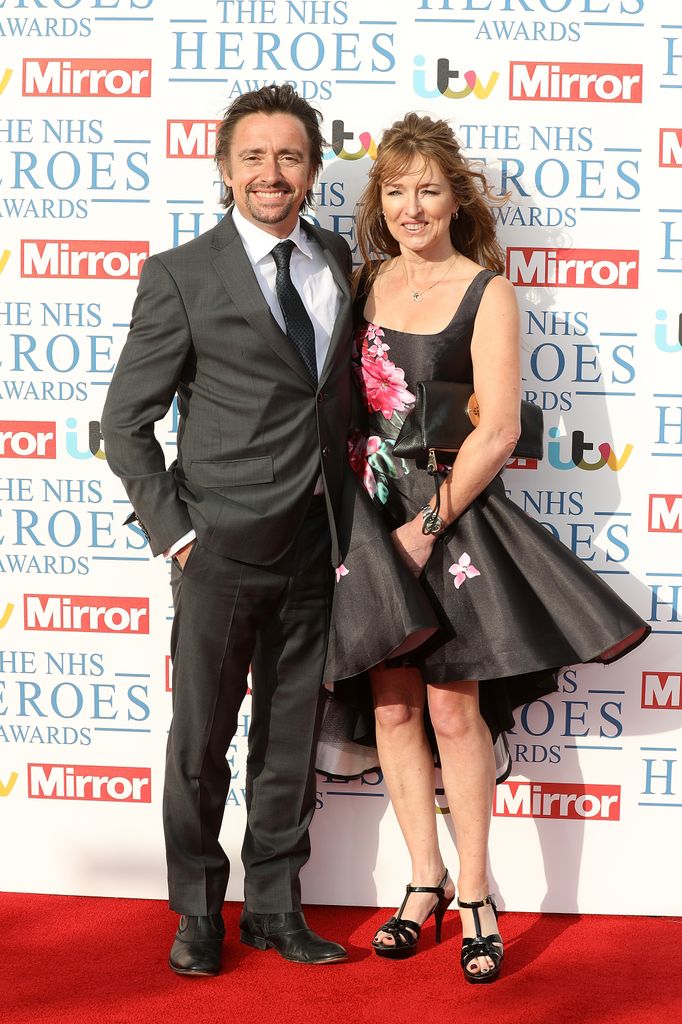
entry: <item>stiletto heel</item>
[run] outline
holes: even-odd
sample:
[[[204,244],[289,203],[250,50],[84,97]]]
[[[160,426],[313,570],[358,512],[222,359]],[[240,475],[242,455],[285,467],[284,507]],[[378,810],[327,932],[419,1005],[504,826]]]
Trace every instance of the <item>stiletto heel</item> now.
[[[496,932],[483,937],[478,910],[486,905],[491,905],[497,922],[498,916],[497,909],[492,895],[488,895],[483,900],[467,902],[457,899],[458,907],[472,910],[476,933],[475,938],[464,937],[462,942],[461,959],[461,964],[466,980],[471,983],[489,983],[493,981],[499,976],[504,955],[502,937]],[[474,973],[468,969],[471,962],[479,957],[488,957],[493,961],[494,967],[486,971],[480,969]]]
[[[433,913],[435,924],[435,940],[437,944],[441,942],[442,925],[445,913],[448,907],[454,898],[454,893],[452,899],[448,899],[444,894],[439,899],[432,913]]]
[[[413,921],[401,917],[408,899],[412,893],[432,893],[437,896],[437,900],[425,919],[424,925],[430,916],[434,916],[436,942],[440,943],[445,912],[455,897],[455,893],[450,897],[445,896],[445,888],[450,878],[447,870],[439,886],[417,886],[407,885],[405,897],[397,913],[378,929],[372,942],[372,946],[378,956],[395,960],[408,958],[416,953],[422,926]],[[376,936],[381,932],[386,932],[394,938],[394,945],[387,945],[377,940]]]

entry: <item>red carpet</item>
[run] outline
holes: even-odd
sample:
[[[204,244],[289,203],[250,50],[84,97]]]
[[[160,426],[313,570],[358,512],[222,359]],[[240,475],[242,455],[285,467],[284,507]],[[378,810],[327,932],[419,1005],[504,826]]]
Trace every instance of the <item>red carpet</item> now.
[[[678,1024],[682,1019],[682,922],[678,919],[505,914],[499,923],[507,944],[503,976],[491,986],[467,986],[456,963],[461,937],[455,913],[446,916],[443,944],[435,947],[433,921],[425,928],[420,952],[409,961],[395,963],[378,959],[367,949],[374,930],[386,917],[385,911],[363,908],[306,908],[307,921],[318,931],[347,945],[351,961],[326,967],[304,967],[285,963],[274,951],[260,952],[241,945],[236,937],[240,904],[226,904],[224,915],[228,932],[223,974],[213,979],[186,979],[173,975],[165,963],[177,918],[159,901],[78,898],[0,893],[0,972],[3,978],[0,1011],[1,1024],[250,1024],[322,1022],[326,1024],[455,1024],[563,1024],[567,1022],[607,1022],[611,1024]]]

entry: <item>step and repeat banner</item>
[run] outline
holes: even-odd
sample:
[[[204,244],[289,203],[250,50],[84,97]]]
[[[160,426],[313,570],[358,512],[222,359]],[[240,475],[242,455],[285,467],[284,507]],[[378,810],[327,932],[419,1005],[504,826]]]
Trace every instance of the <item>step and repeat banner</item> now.
[[[557,695],[521,709],[510,743],[515,770],[496,793],[491,844],[492,883],[509,910],[674,914],[682,785],[679,727],[682,698],[682,6],[678,0],[193,0],[0,0],[0,889],[19,891],[163,898],[165,873],[160,814],[165,742],[171,709],[169,565],[151,555],[140,529],[122,524],[131,507],[108,467],[99,428],[103,402],[126,332],[140,268],[149,254],[187,241],[219,220],[221,185],[212,158],[216,121],[232,98],[269,82],[289,81],[323,113],[327,146],[314,217],[354,244],[354,208],[384,129],[410,109],[449,119],[471,158],[484,164],[496,191],[512,198],[496,215],[522,314],[524,395],[545,410],[546,458],[512,462],[503,475],[509,494],[651,622],[652,638],[615,666],[566,666]],[[304,898],[312,902],[392,905],[411,873],[381,774],[353,783],[318,774],[312,858],[304,873]],[[250,710],[248,696],[228,757],[234,769],[222,836],[235,864],[228,897],[240,900],[245,752]],[[451,820],[439,785],[434,795],[447,863],[456,870]],[[173,409],[157,430],[172,460],[178,423]]]

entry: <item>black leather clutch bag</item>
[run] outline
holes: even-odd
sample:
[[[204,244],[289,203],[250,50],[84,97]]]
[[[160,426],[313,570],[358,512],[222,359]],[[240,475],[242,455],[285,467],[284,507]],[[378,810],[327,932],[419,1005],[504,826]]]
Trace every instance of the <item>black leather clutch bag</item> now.
[[[395,442],[393,452],[398,457],[428,461],[429,472],[435,472],[437,462],[447,462],[447,455],[457,452],[468,435],[475,429],[479,421],[478,403],[470,384],[439,381],[418,381],[415,405],[407,417]],[[521,433],[512,456],[539,459],[543,458],[543,412],[537,405],[521,400]]]

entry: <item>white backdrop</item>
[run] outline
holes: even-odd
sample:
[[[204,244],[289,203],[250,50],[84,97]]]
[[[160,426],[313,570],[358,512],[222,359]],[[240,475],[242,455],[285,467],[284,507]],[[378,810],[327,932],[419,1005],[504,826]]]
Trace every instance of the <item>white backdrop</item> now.
[[[682,272],[682,5],[676,0],[197,0],[5,0],[0,6],[0,808],[2,832],[0,889],[23,891],[151,897],[166,895],[160,812],[164,747],[170,712],[168,564],[152,558],[139,530],[121,525],[130,508],[100,445],[98,420],[122,342],[144,255],[184,242],[220,218],[218,177],[211,160],[214,123],[232,97],[267,82],[289,80],[323,112],[328,146],[315,216],[353,242],[353,210],[383,128],[412,108],[450,120],[472,158],[483,159],[497,188],[512,192],[499,224],[522,311],[525,395],[545,409],[547,456],[540,465],[512,464],[504,475],[511,497],[565,542],[653,625],[652,637],[614,667],[571,667],[562,672],[560,693],[521,711],[511,743],[515,773],[498,791],[490,850],[493,881],[508,909],[665,914],[679,912],[678,857],[673,839],[680,819],[682,775],[678,754],[681,697],[682,369],[680,276]],[[313,856],[304,873],[304,898],[313,902],[392,905],[409,875],[408,861],[380,778],[346,784],[318,775],[318,810],[313,825]],[[239,900],[247,700],[230,756],[236,766],[222,833],[235,865],[227,897]],[[456,869],[449,814],[439,817],[448,863]],[[172,412],[159,430],[172,458],[176,425]]]

